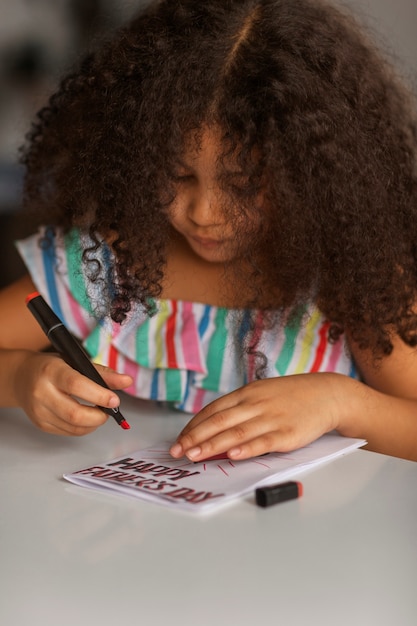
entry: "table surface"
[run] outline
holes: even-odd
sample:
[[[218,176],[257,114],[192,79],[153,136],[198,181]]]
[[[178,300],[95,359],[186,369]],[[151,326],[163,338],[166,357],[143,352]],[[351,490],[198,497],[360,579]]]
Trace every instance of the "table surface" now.
[[[120,623],[190,626],[262,624],[262,620],[289,625],[320,624],[324,625],[415,626],[417,618],[417,464],[360,450],[297,477],[304,485],[304,497],[266,509],[257,507],[252,495],[207,516],[200,517],[147,502],[78,487],[63,480],[61,474],[132,452],[175,436],[189,417],[123,396],[123,411],[133,428],[123,432],[112,419],[92,435],[81,438],[56,437],[37,431],[19,409],[0,409],[0,572],[1,576],[0,623],[5,626],[108,626]]]

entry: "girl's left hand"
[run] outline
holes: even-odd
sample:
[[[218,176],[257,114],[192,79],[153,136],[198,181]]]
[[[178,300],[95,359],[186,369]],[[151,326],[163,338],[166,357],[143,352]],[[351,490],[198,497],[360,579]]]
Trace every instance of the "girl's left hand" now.
[[[173,457],[179,458],[185,454],[191,461],[198,461],[227,451],[228,458],[239,460],[273,451],[286,452],[305,446],[325,433],[339,428],[342,415],[349,415],[349,407],[352,397],[353,386],[357,386],[358,382],[341,374],[327,373],[311,373],[259,380],[251,383],[212,402],[194,416],[180,434],[170,451]]]

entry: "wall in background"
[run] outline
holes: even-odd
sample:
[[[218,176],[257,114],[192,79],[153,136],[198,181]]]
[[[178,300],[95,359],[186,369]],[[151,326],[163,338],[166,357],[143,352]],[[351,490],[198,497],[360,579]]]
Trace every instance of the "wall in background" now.
[[[19,215],[22,171],[18,163],[18,150],[30,126],[31,121],[58,84],[60,78],[90,45],[130,18],[135,11],[145,4],[147,0],[29,0],[0,0],[0,287],[11,282],[24,272],[23,265],[14,248],[13,241],[21,230]]]
[[[339,4],[351,7],[364,22],[376,35],[377,40],[396,57],[396,63],[404,74],[413,85],[417,94],[417,0],[345,0]]]
[[[15,159],[17,149],[33,115],[40,108],[56,85],[60,77],[92,43],[129,18],[135,10],[144,4],[144,0],[52,0],[0,0],[0,162]]]

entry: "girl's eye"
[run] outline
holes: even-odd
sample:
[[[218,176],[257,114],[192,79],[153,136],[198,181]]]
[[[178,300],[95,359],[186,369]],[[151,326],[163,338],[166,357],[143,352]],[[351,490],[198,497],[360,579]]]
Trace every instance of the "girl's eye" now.
[[[174,174],[174,181],[179,183],[190,182],[194,180],[195,178],[193,174],[189,173],[182,173],[180,174]]]

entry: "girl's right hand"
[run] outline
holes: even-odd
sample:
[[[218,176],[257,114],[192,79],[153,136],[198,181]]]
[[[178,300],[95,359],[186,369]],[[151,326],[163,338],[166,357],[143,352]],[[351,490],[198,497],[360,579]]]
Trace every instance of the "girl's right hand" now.
[[[56,354],[24,351],[14,375],[14,394],[18,405],[21,406],[33,423],[43,431],[55,434],[81,436],[94,431],[108,419],[108,415],[95,405],[111,408],[117,407],[120,401],[117,395],[110,389],[106,389],[87,378],[69,366]],[[112,388],[123,389],[129,386],[132,381],[130,376],[117,373],[108,368],[96,366],[106,383]]]

